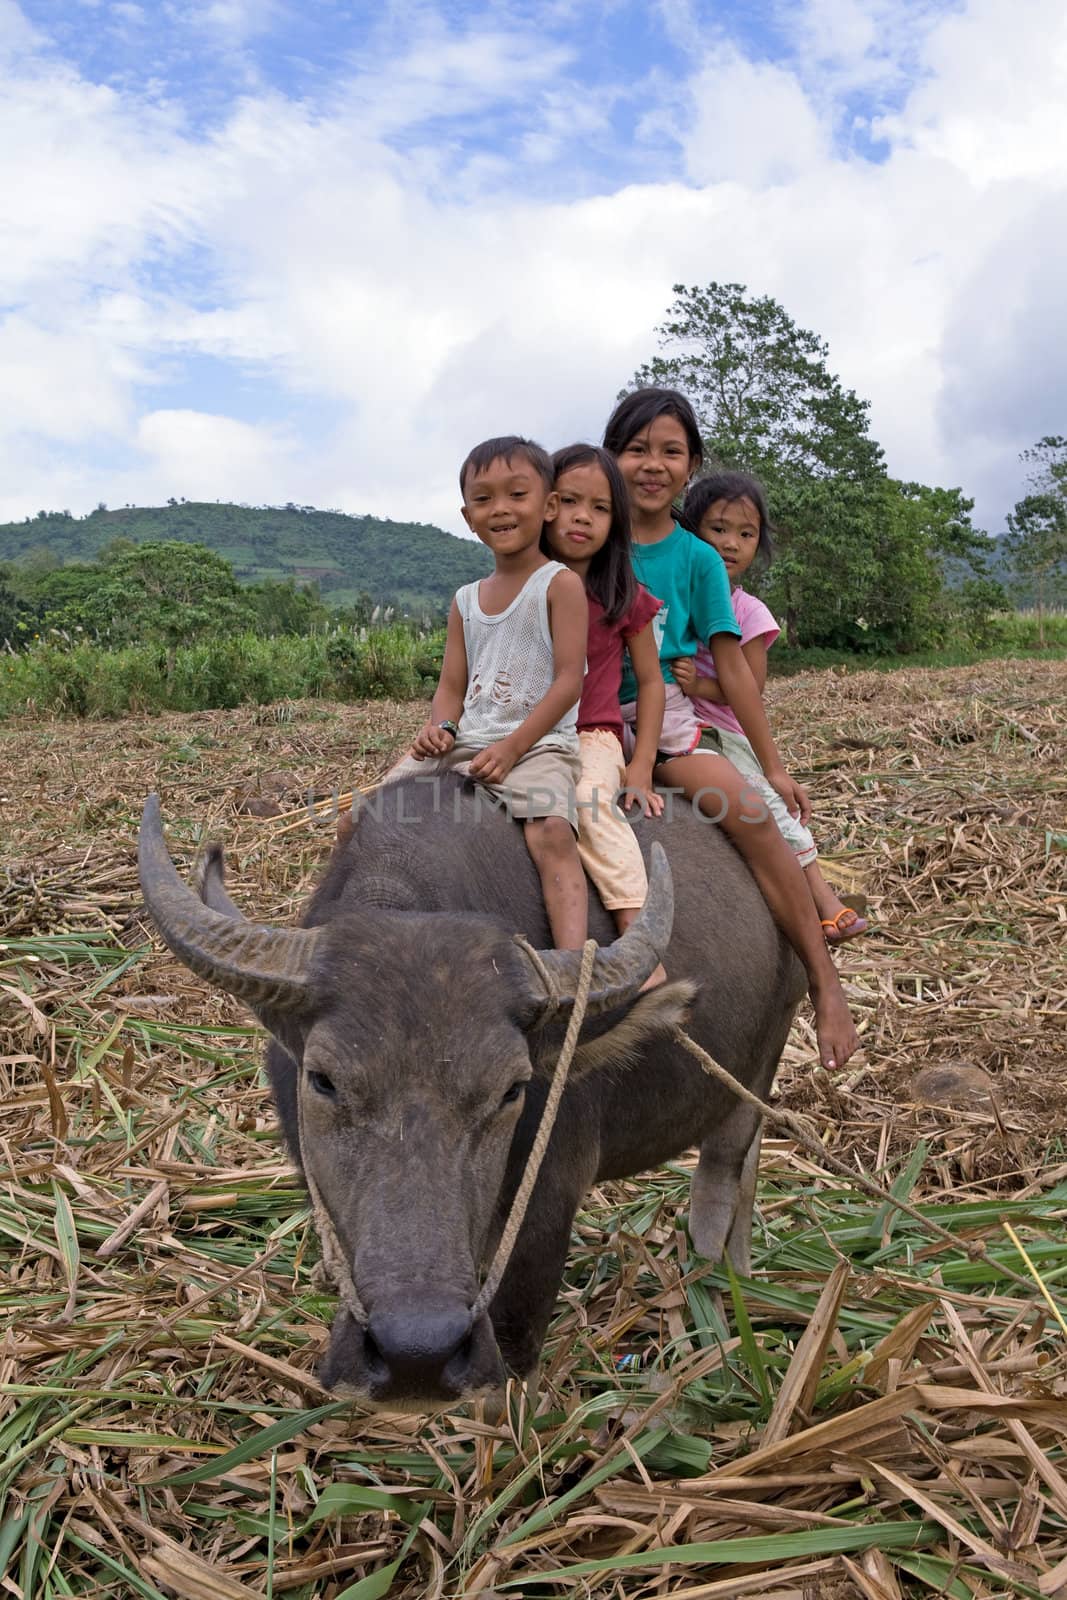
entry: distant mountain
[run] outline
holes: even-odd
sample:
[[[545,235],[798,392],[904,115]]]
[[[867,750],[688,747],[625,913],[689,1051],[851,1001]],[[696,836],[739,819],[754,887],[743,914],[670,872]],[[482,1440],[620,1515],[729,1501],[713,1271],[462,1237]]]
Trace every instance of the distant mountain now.
[[[0,524],[0,563],[48,552],[61,563],[92,561],[112,540],[173,540],[204,544],[227,559],[242,582],[290,578],[317,583],[326,604],[350,604],[361,592],[404,609],[442,608],[459,586],[486,575],[492,563],[483,545],[456,537],[434,526],[290,505],[283,508],[177,501],[162,507],[100,508],[79,520],[68,513],[41,513],[25,522]]]

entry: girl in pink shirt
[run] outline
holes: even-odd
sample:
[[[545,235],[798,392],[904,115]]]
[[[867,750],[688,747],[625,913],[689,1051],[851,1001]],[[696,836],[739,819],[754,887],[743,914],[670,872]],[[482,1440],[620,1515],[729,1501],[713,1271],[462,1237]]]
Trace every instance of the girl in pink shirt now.
[[[748,474],[724,471],[699,480],[687,493],[681,520],[696,535],[717,550],[728,570],[734,614],[740,627],[742,652],[761,695],[766,682],[767,652],[780,633],[776,621],[764,603],[740,588],[740,580],[759,558],[766,565],[772,549],[766,501],[760,483]],[[710,651],[700,647],[692,659],[673,663],[674,674],[716,747],[748,778],[764,800],[802,868],[828,943],[841,943],[867,931],[868,921],[840,901],[818,867],[816,846],[809,829],[790,813],[779,795],[766,780],[756,756],[718,682]]]

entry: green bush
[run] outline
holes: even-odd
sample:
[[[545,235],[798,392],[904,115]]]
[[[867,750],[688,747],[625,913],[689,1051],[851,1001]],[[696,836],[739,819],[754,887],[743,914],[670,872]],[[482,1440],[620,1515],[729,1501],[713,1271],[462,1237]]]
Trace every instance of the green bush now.
[[[0,714],[57,714],[84,717],[114,717],[130,713],[234,708],[242,703],[263,704],[285,699],[324,698],[338,699],[415,698],[426,692],[423,665],[441,655],[442,636],[421,636],[403,623],[379,629],[270,638],[248,632],[199,642],[169,650],[160,645],[140,645],[111,650],[90,642],[72,642],[56,634],[18,654],[0,656]]]

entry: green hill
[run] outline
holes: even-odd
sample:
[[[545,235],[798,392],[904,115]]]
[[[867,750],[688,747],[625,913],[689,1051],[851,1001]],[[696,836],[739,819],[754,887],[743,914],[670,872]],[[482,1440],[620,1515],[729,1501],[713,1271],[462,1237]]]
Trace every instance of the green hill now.
[[[442,608],[458,587],[485,575],[492,565],[487,550],[477,542],[456,537],[434,526],[288,505],[283,508],[178,501],[159,507],[100,508],[80,520],[67,513],[41,513],[25,522],[0,524],[0,563],[47,553],[62,563],[91,561],[116,538],[137,542],[171,540],[204,544],[228,560],[242,582],[293,578],[317,583],[326,604],[349,605],[361,593],[405,609]]]

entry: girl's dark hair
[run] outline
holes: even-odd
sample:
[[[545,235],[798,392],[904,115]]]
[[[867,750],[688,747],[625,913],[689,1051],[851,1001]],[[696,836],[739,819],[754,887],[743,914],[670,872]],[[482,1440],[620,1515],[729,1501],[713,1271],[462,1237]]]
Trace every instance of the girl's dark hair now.
[[[679,519],[682,525],[694,534],[698,533],[699,526],[710,507],[720,500],[731,504],[742,499],[749,499],[756,509],[759,517],[759,539],[756,560],[762,570],[769,564],[774,554],[773,533],[765,493],[758,479],[749,474],[736,471],[717,471],[699,479],[688,490]]]
[[[703,459],[703,444],[698,423],[691,404],[679,391],[670,388],[650,386],[639,389],[625,396],[614,409],[605,428],[603,443],[605,449],[617,456],[636,435],[649,427],[659,416],[673,415],[683,427],[691,456],[699,466]]]
[[[586,574],[586,587],[604,609],[606,622],[615,623],[627,615],[636,599],[637,586],[630,555],[630,506],[625,482],[614,458],[606,449],[585,443],[576,443],[556,451],[552,457],[555,485],[563,473],[582,466],[596,465],[603,471],[609,486],[612,508],[611,521],[607,540],[591,561]],[[553,555],[546,536],[542,533],[541,548],[546,554]]]

